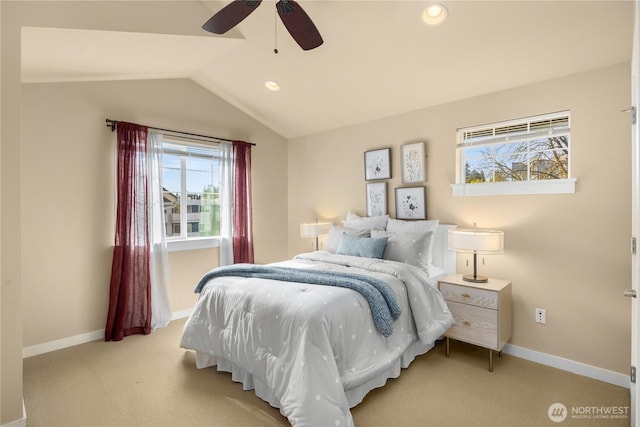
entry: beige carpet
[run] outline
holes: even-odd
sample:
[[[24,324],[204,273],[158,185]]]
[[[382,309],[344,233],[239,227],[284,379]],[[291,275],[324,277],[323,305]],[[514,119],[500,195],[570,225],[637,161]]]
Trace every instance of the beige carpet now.
[[[148,336],[131,336],[118,343],[94,342],[26,359],[24,363],[24,395],[28,427],[154,426],[285,426],[290,424],[279,412],[230,379],[230,374],[216,372],[215,368],[197,370],[194,365],[194,354],[178,347],[184,319]],[[618,412],[630,406],[629,390],[505,355],[494,359],[494,373],[487,372],[487,351],[453,341],[451,358],[445,358],[443,344],[418,358],[396,379],[388,381],[387,385],[370,393],[361,404],[351,410],[357,427],[398,426],[538,426],[552,425],[592,427],[629,426],[629,417],[607,418],[594,412],[611,411],[614,406]],[[563,423],[552,423],[547,411],[553,403],[563,403],[569,414]],[[581,411],[580,418],[571,411]]]

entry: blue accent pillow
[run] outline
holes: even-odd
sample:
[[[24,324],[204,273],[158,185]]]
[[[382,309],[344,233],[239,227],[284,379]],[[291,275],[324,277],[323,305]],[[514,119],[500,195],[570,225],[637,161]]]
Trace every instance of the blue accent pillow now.
[[[362,257],[382,259],[388,239],[388,237],[372,238],[354,236],[346,233],[343,234],[336,250],[336,254],[355,256]]]
[[[371,237],[370,230],[361,230],[353,229],[341,226],[337,226],[332,224],[329,231],[329,234],[325,241],[324,246],[325,250],[332,253],[336,253],[337,248],[340,242],[343,233],[363,237]]]

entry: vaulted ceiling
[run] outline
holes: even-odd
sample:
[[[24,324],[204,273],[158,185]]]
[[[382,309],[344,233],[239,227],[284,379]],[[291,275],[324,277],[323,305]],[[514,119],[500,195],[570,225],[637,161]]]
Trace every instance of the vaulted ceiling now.
[[[198,28],[211,16],[228,3],[215,1],[187,2],[174,6],[171,18],[179,22],[182,7],[189,22],[198,21],[197,27],[188,32],[113,31],[96,28],[56,28],[26,27],[22,33],[22,82],[90,81],[128,79],[189,78],[289,139],[400,114],[418,109],[630,61],[632,51],[633,1],[440,1],[448,9],[448,19],[440,26],[427,26],[419,19],[423,10],[431,1],[298,0],[315,23],[324,40],[323,46],[304,52],[291,38],[275,13],[275,1],[264,0],[254,13],[225,35],[216,36]],[[269,80],[278,82],[280,91],[269,91],[263,84]],[[119,61],[105,53],[117,48]]]

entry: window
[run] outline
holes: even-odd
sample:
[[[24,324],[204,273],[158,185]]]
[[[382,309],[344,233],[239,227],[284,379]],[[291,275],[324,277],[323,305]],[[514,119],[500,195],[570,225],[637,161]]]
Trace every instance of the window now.
[[[575,189],[575,181],[570,174],[570,115],[568,111],[504,122],[459,129],[457,133],[457,183],[452,185],[453,195],[524,194],[555,193],[573,193]]]
[[[218,148],[213,146],[200,145],[165,139],[163,144],[162,165],[162,179],[165,226],[167,241],[170,249],[194,249],[198,247],[210,247],[215,245],[214,239],[220,235],[219,165]]]

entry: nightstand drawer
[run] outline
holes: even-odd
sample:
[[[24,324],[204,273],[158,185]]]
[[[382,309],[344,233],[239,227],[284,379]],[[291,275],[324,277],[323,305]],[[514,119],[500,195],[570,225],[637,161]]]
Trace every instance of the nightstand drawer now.
[[[498,345],[498,311],[466,304],[449,301],[447,304],[455,320],[455,325],[450,328],[446,333],[448,337],[489,348],[499,350]]]
[[[444,297],[447,301],[458,302],[466,304],[494,309],[498,309],[498,296],[497,292],[490,290],[478,289],[477,287],[461,286],[448,283],[440,282],[440,290]]]

